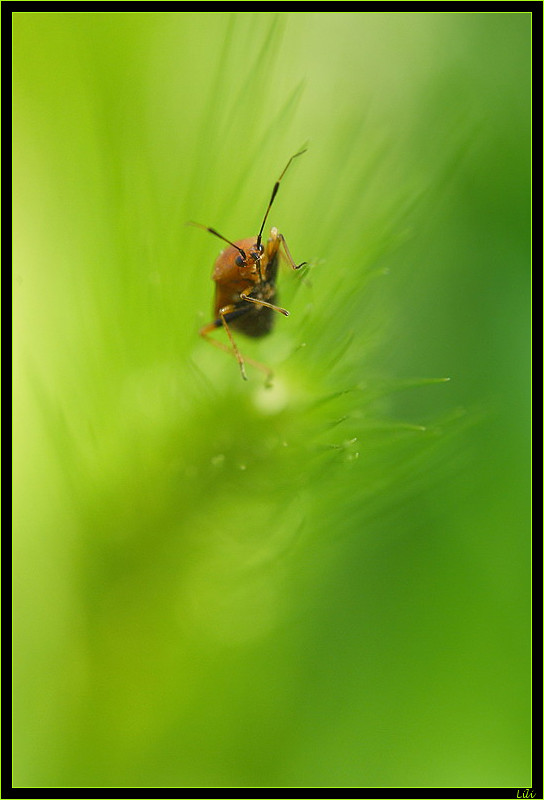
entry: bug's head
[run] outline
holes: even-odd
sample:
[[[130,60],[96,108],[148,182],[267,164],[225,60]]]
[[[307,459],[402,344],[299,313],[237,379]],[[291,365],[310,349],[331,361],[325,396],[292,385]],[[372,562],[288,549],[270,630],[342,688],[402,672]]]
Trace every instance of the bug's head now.
[[[258,238],[240,243],[246,245],[243,248],[238,246],[238,253],[233,260],[239,271],[241,276],[257,282],[263,280],[262,263],[264,252],[264,248]]]
[[[252,268],[256,265],[259,265],[265,249],[261,243],[255,242],[250,248],[239,252],[235,259],[236,265],[241,268],[247,267]]]

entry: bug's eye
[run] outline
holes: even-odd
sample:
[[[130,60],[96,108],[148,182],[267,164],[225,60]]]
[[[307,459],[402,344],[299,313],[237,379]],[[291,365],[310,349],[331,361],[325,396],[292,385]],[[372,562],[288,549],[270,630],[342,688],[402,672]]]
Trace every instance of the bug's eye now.
[[[235,264],[240,267],[244,265],[245,262],[241,255],[238,255],[235,259]]]

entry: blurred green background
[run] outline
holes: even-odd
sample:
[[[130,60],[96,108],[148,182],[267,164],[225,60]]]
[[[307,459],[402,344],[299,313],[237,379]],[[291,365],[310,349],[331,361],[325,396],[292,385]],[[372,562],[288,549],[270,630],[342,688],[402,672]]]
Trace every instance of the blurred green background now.
[[[325,13],[31,12],[14,14],[14,786],[25,787],[523,787],[531,785],[529,633],[530,13]],[[243,383],[235,361],[199,339],[198,328],[211,319],[211,269],[221,243],[185,222],[195,219],[234,239],[256,234],[274,182],[290,156],[308,141],[308,152],[287,172],[268,222],[284,232],[295,260],[310,262],[303,275],[285,268],[279,277],[281,303],[292,311],[266,340],[238,340],[241,350],[275,369],[273,389],[251,365]]]

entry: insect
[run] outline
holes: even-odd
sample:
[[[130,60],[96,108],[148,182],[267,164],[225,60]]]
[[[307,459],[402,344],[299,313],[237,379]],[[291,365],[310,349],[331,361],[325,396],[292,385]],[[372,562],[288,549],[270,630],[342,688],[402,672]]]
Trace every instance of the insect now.
[[[284,237],[277,228],[272,227],[267,241],[263,245],[262,238],[264,227],[281,182],[292,161],[304,153],[304,148],[290,158],[275,184],[257,236],[234,241],[230,241],[213,228],[197,223],[190,223],[207,231],[228,244],[215,261],[212,278],[215,282],[214,320],[201,328],[199,334],[208,342],[230,354],[234,355],[238,362],[242,378],[247,381],[245,361],[268,374],[268,381],[273,373],[262,364],[242,355],[233,337],[232,329],[251,337],[262,337],[272,330],[277,312],[287,317],[290,312],[276,304],[278,299],[276,286],[280,249],[291,267],[297,271],[308,262],[296,264],[290,252]],[[229,340],[230,346],[211,337],[211,333],[218,328],[224,328]]]

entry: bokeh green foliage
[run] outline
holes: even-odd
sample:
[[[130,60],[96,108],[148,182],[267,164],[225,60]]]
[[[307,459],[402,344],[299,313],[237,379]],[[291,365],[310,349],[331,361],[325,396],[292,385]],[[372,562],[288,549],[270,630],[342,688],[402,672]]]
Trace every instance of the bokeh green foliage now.
[[[530,15],[525,13],[390,13],[27,12],[14,14],[14,409],[15,786],[339,787],[529,786],[528,488],[529,102]],[[272,186],[288,157],[308,141],[308,152],[291,166],[270,217],[308,270],[280,274],[281,302],[292,312],[265,341],[239,343],[244,352],[274,367],[273,389],[253,369],[243,384],[235,362],[197,338],[198,328],[211,317],[211,267],[219,242],[185,222],[196,219],[235,239],[256,233]]]

